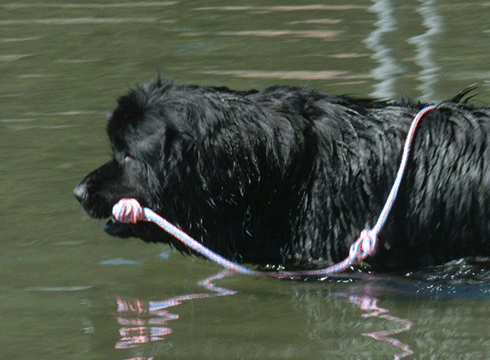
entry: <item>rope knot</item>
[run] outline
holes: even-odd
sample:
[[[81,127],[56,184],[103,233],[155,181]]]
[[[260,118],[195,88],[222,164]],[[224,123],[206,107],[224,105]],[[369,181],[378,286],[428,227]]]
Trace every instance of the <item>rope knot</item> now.
[[[139,221],[146,219],[144,210],[137,200],[124,198],[120,200],[113,207],[112,213],[116,221],[124,223],[131,223],[135,224]]]
[[[356,261],[361,261],[369,256],[374,255],[376,249],[377,237],[376,232],[370,229],[364,229],[361,233],[358,239],[351,245],[350,252],[349,256],[351,260]]]

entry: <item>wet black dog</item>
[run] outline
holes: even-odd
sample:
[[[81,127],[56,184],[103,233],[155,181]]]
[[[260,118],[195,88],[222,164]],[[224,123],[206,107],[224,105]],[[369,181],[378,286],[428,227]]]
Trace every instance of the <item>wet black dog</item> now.
[[[180,85],[159,79],[123,95],[108,122],[107,129],[114,153],[110,161],[87,176],[74,191],[87,213],[95,218],[109,218],[114,204],[122,198],[135,198],[158,213],[213,250],[231,260],[263,264],[268,263],[307,268],[322,266],[342,260],[362,229],[373,226],[386,199],[397,171],[406,134],[413,118],[424,105],[408,102],[381,102],[328,95],[305,89],[280,86],[259,91],[239,92],[223,88]],[[398,269],[437,264],[465,257],[490,256],[490,108],[478,109],[461,102],[463,94],[443,104],[424,117],[417,133],[407,171],[394,207],[380,236],[376,255],[367,262],[378,268]],[[151,223],[141,222],[136,225],[120,224],[110,220],[106,226],[107,233],[121,237],[136,236],[146,241],[171,243],[179,249],[185,251],[182,245]]]

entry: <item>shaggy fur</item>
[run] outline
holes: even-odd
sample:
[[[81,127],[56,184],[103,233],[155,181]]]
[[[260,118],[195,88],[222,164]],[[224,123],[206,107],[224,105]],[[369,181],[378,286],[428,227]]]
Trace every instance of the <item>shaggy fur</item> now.
[[[223,88],[182,85],[159,79],[129,92],[121,98],[106,127],[114,152],[110,161],[87,176],[75,190],[75,194],[88,214],[95,218],[109,218],[113,205],[121,198],[135,198],[173,223],[214,251],[231,260],[261,264],[280,264],[291,267],[311,268],[327,265],[345,259],[350,245],[364,228],[373,226],[386,199],[395,177],[407,131],[413,118],[424,105],[405,101],[382,102],[329,95],[302,88],[279,86],[260,91],[238,92]],[[438,264],[465,257],[490,256],[490,109],[473,107],[460,101],[464,93],[425,115],[417,133],[407,171],[394,207],[380,236],[377,254],[367,261],[375,267],[386,269],[402,269]],[[109,221],[106,226],[107,233],[123,237],[135,236],[149,242],[166,242],[185,252],[182,245],[154,225],[146,222],[130,225]]]

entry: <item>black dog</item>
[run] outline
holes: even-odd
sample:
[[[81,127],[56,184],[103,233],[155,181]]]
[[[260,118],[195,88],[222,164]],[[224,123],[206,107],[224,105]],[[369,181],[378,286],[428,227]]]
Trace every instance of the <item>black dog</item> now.
[[[239,92],[223,88],[180,85],[159,79],[123,95],[108,122],[107,129],[114,153],[110,161],[87,176],[74,191],[87,213],[95,218],[108,218],[115,203],[122,198],[135,198],[144,206],[149,207],[222,256],[235,261],[309,268],[324,266],[344,259],[362,229],[373,226],[386,199],[396,175],[406,134],[413,118],[424,105],[408,101],[384,102],[328,95],[306,89],[281,86],[258,91]],[[399,269],[438,264],[465,257],[490,257],[490,108],[475,108],[461,101],[466,91],[452,100],[441,104],[424,117],[416,136],[411,157],[394,207],[380,236],[376,255],[367,260],[374,268]],[[183,252],[187,249],[152,223],[122,224],[110,220],[106,226],[107,233],[121,237],[136,236],[146,241],[171,243]]]

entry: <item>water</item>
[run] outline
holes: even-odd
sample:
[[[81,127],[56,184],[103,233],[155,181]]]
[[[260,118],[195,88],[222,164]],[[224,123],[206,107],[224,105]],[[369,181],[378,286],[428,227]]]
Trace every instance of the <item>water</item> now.
[[[237,89],[262,88],[275,84],[305,86],[330,93],[437,101],[449,98],[470,84],[478,84],[476,104],[490,104],[490,5],[484,1],[353,1],[306,2],[210,1],[126,2],[0,2],[0,304],[0,359],[199,359],[488,359],[490,355],[490,273],[486,265],[459,263],[411,274],[357,276],[328,281],[288,281],[233,275],[211,281],[220,289],[206,289],[197,283],[220,272],[220,266],[176,253],[164,245],[148,245],[139,240],[111,238],[103,232],[103,223],[84,216],[71,191],[84,175],[108,159],[110,151],[104,131],[107,114],[115,106],[115,99],[137,83],[151,79],[158,73],[180,82],[227,86]]]

